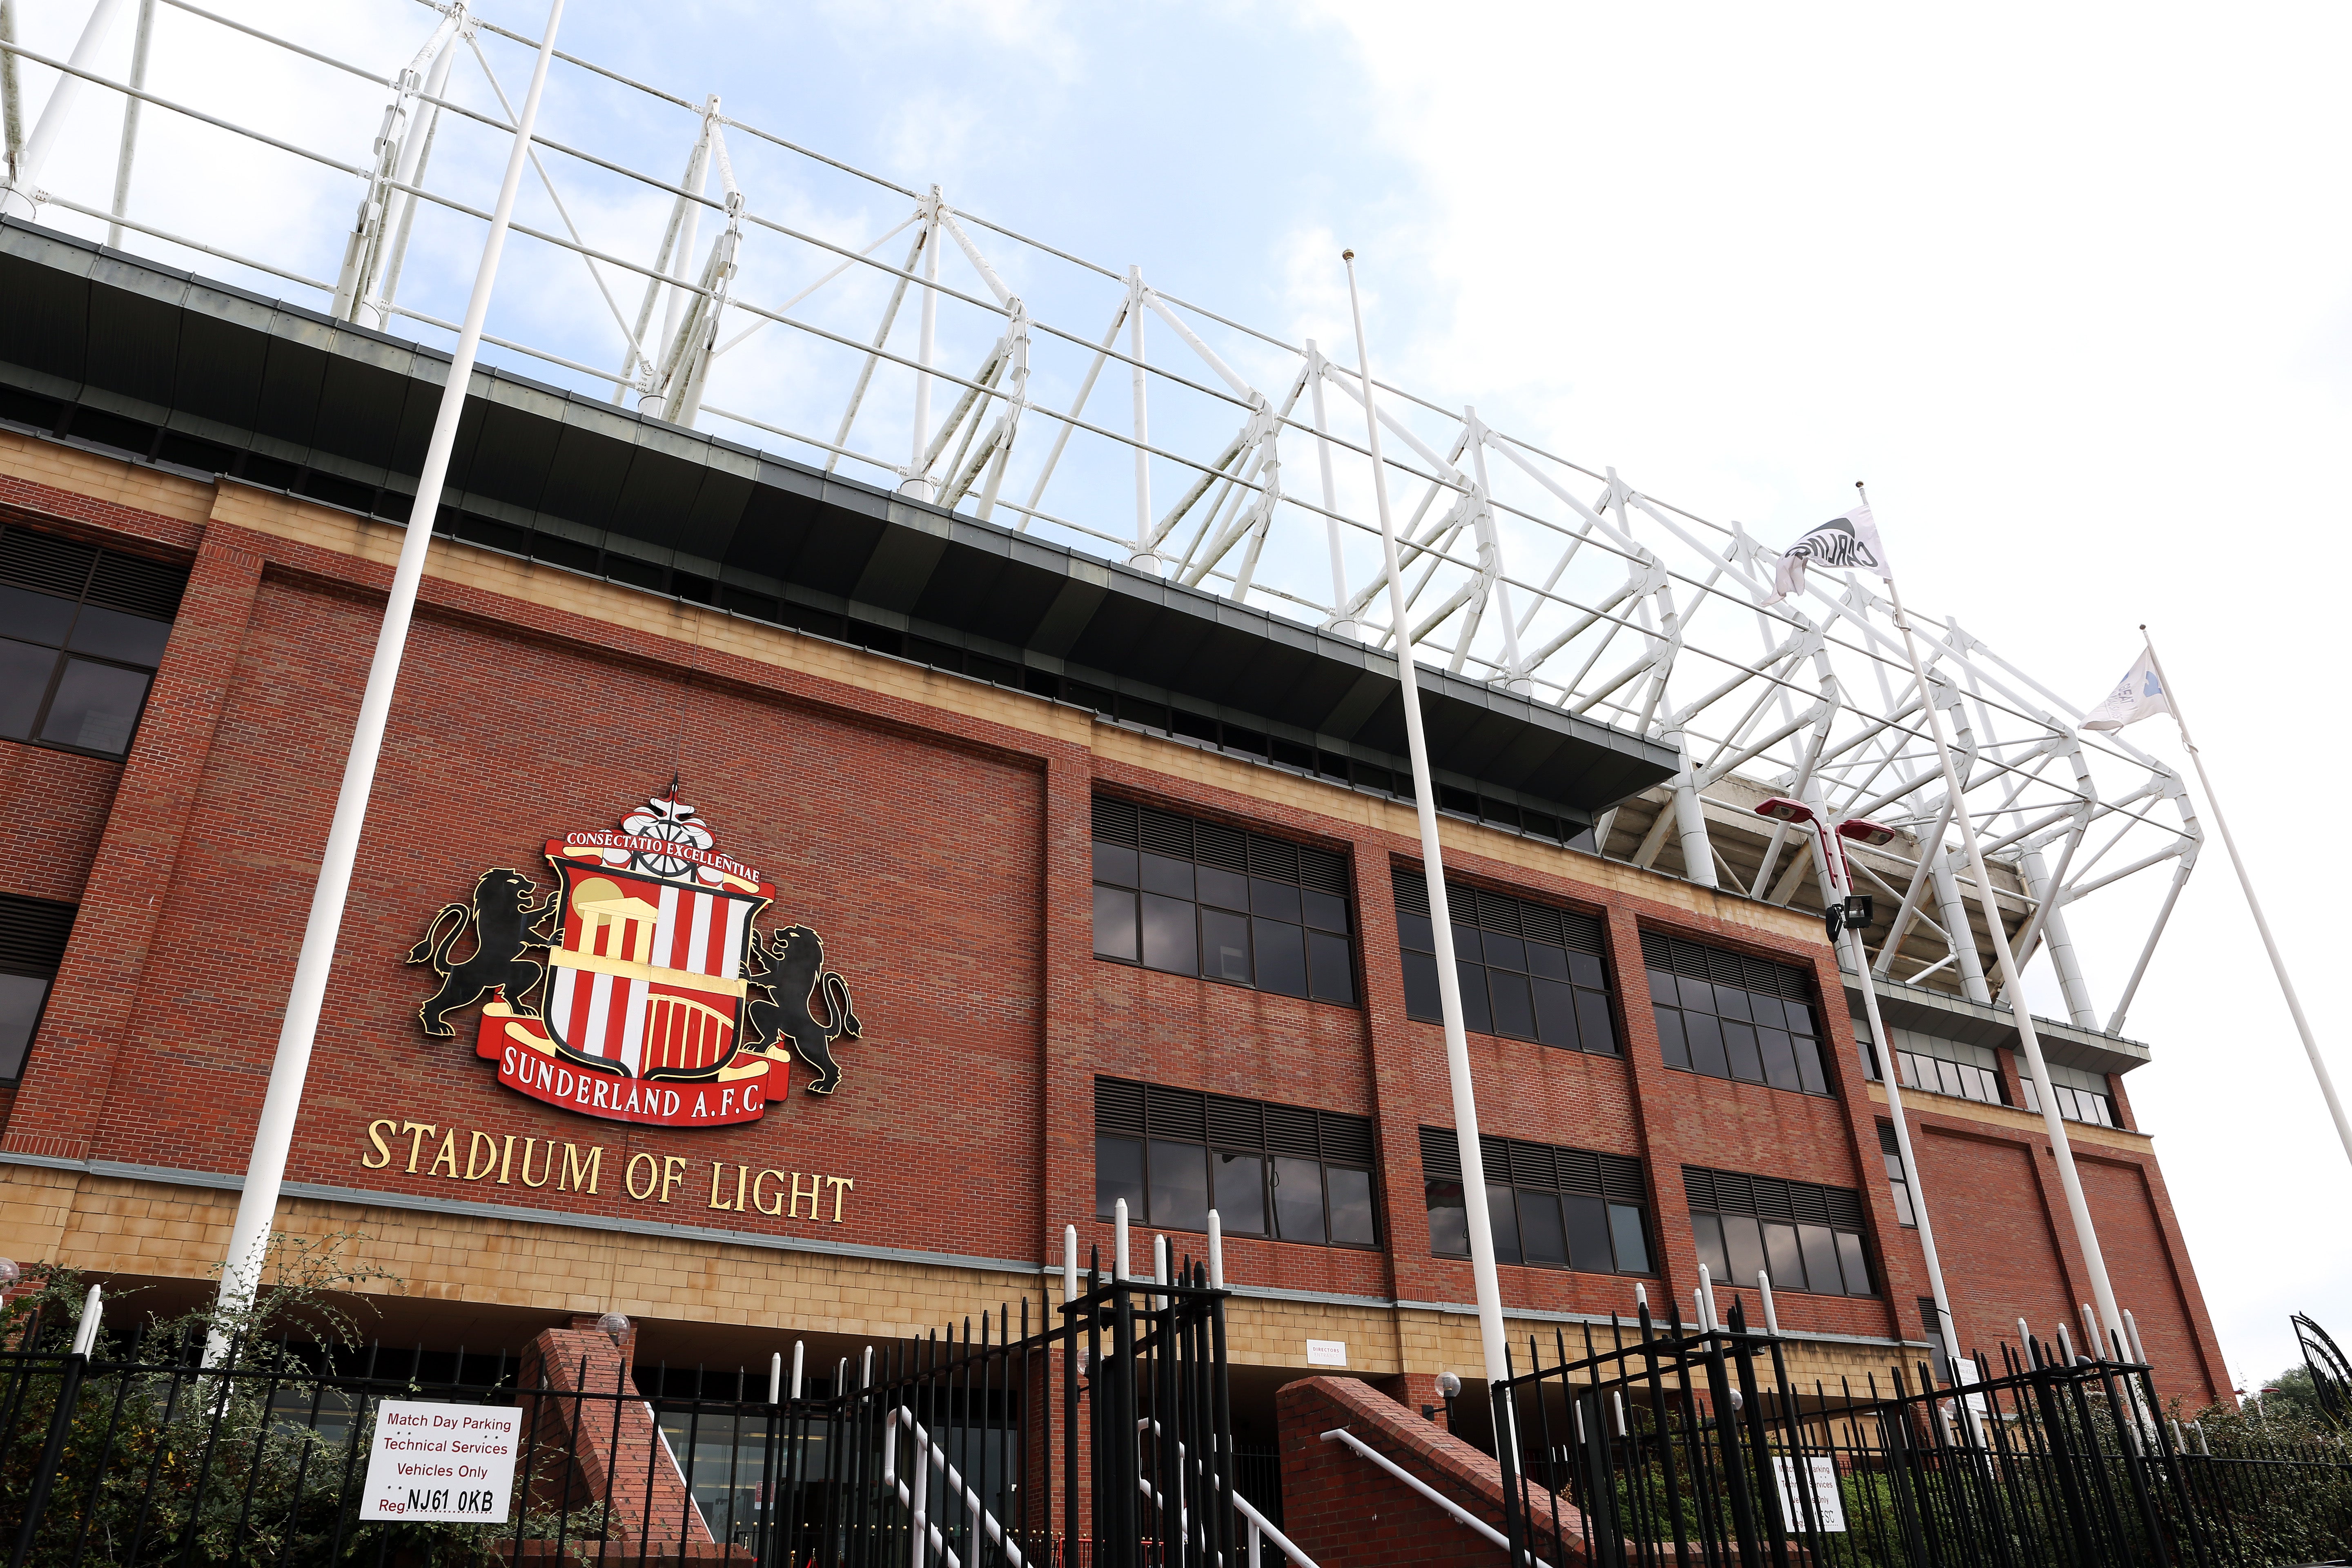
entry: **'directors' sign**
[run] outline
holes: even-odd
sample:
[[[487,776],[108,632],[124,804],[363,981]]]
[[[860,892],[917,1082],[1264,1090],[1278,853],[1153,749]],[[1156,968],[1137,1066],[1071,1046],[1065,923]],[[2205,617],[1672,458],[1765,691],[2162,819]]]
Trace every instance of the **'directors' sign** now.
[[[507,1521],[519,1443],[520,1411],[511,1408],[385,1399],[379,1404],[360,1518],[371,1520],[499,1523]]]

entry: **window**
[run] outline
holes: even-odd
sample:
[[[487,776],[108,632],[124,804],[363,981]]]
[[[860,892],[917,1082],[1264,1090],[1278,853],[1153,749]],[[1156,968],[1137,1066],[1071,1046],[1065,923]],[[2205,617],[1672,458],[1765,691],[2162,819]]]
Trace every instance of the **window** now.
[[[1902,1087],[1996,1105],[2008,1104],[1998,1052],[1990,1047],[1946,1039],[1898,1026],[1887,1029]],[[1856,1019],[1857,1039],[1864,1044],[1863,1055],[1866,1071],[1874,1079],[1882,1076],[1875,1055],[1866,1042],[1867,1022]]]
[[[1651,1274],[1641,1162],[1623,1157],[1482,1135],[1481,1146],[1496,1257],[1500,1263],[1592,1272]],[[1457,1134],[1452,1130],[1423,1127],[1420,1133],[1433,1255],[1469,1257],[1466,1209]]]
[[[0,736],[113,757],[126,754],[187,579],[181,569],[6,526],[0,529]]]
[[[1685,1167],[1684,1174],[1698,1258],[1715,1278],[1742,1287],[1753,1286],[1759,1272],[1769,1273],[1775,1289],[1861,1296],[1874,1295],[1863,1239],[1863,1205],[1855,1192],[1761,1176]]]
[[[1369,1118],[1097,1078],[1096,1084],[1098,1218],[1114,1218],[1116,1201],[1125,1198],[1131,1220],[1168,1229],[1205,1231],[1208,1211],[1217,1209],[1223,1234],[1330,1246],[1370,1247],[1380,1243],[1373,1193],[1373,1137]]]
[[[1827,1093],[1811,978],[1803,970],[1645,932],[1643,946],[1663,1055],[1669,1067],[1814,1094]]]
[[[2121,1127],[2105,1076],[2058,1064],[2047,1064],[2053,1083],[2060,1116],[2065,1120],[2108,1127]],[[2027,1109],[2039,1114],[2042,1109],[2035,1081],[2026,1074],[2021,1060],[2021,1080]]]
[[[1099,796],[1094,802],[1094,920],[1097,957],[1351,1006],[1356,1003],[1345,861],[1335,854]]]
[[[1602,949],[1603,926],[1598,918],[1449,882],[1447,890],[1466,1026],[1470,1030],[1608,1055],[1619,1051]],[[1393,872],[1408,1016],[1442,1022],[1433,937],[1424,874],[1419,868],[1398,868]]]
[[[0,896],[0,1082],[18,1079],[62,956],[77,910],[73,905]]]
[[[1901,1226],[1914,1228],[1917,1224],[1908,1176],[1902,1161],[1895,1130],[1890,1121],[1882,1120],[1876,1123],[1879,1142],[1895,1207]]]

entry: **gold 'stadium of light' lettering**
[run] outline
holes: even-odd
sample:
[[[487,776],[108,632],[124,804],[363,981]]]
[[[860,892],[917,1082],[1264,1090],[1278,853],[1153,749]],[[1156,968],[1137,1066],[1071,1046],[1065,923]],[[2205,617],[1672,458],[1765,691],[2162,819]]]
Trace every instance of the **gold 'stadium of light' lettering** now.
[[[366,1122],[358,1163],[367,1171],[400,1168],[407,1173],[469,1184],[583,1193],[602,1197],[605,1146],[381,1116]],[[621,1173],[620,1190],[633,1202],[672,1205],[680,1187],[705,1192],[707,1211],[845,1225],[848,1196],[856,1190],[856,1178],[717,1160],[708,1160],[707,1184],[698,1188],[688,1174],[695,1161],[688,1156],[637,1151],[630,1154]]]

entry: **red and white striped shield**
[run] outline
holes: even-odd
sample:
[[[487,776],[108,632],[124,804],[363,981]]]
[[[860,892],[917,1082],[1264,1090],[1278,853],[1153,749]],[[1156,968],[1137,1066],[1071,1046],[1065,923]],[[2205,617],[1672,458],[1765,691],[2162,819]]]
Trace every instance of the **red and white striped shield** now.
[[[746,952],[754,919],[772,893],[766,884],[727,874],[716,886],[693,875],[674,880],[612,864],[574,843],[553,843],[548,856],[563,879],[562,926],[551,953],[545,1018],[549,1032],[569,1054],[614,1064],[632,1077],[686,1080],[714,1076],[734,1057],[743,1020]]]

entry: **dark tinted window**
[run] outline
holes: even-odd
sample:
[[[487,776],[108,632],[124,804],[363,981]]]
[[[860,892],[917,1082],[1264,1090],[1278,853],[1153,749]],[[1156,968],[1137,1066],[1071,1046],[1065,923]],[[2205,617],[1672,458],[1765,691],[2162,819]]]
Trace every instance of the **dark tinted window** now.
[[[1646,1274],[1651,1270],[1642,1163],[1626,1157],[1484,1136],[1480,1143],[1497,1261],[1583,1271]],[[1433,1255],[1468,1257],[1468,1233],[1458,1139],[1450,1129],[1423,1127],[1420,1131]]]
[[[1213,1207],[1224,1234],[1323,1245],[1371,1247],[1380,1242],[1372,1188],[1373,1144],[1368,1118],[1110,1079],[1096,1079],[1097,1216],[1113,1218],[1117,1201],[1125,1199],[1133,1223],[1171,1229],[1202,1231]]]
[[[1801,969],[1646,932],[1642,943],[1663,1058],[1669,1067],[1807,1093],[1828,1093],[1811,980]]]
[[[1356,1003],[1345,861],[1334,853],[1098,796],[1093,805],[1095,953],[1101,958],[1351,1006]]]
[[[1606,1055],[1618,1052],[1602,942],[1602,922],[1595,917],[1449,882],[1447,889],[1466,1028]],[[1398,868],[1393,873],[1408,1016],[1442,1022],[1434,942],[1424,873],[1417,868]]]
[[[1735,1288],[1754,1289],[1759,1273],[1768,1274],[1774,1290],[1864,1296],[1875,1294],[1864,1244],[1863,1205],[1856,1192],[1763,1176],[1685,1166],[1684,1176],[1698,1258],[1715,1279]]]
[[[128,751],[156,666],[168,639],[187,574],[181,569],[8,526],[0,529],[0,736],[119,758]]]
[[[64,952],[76,912],[74,905],[0,896],[0,1080],[15,1080],[21,1076],[26,1056]]]

